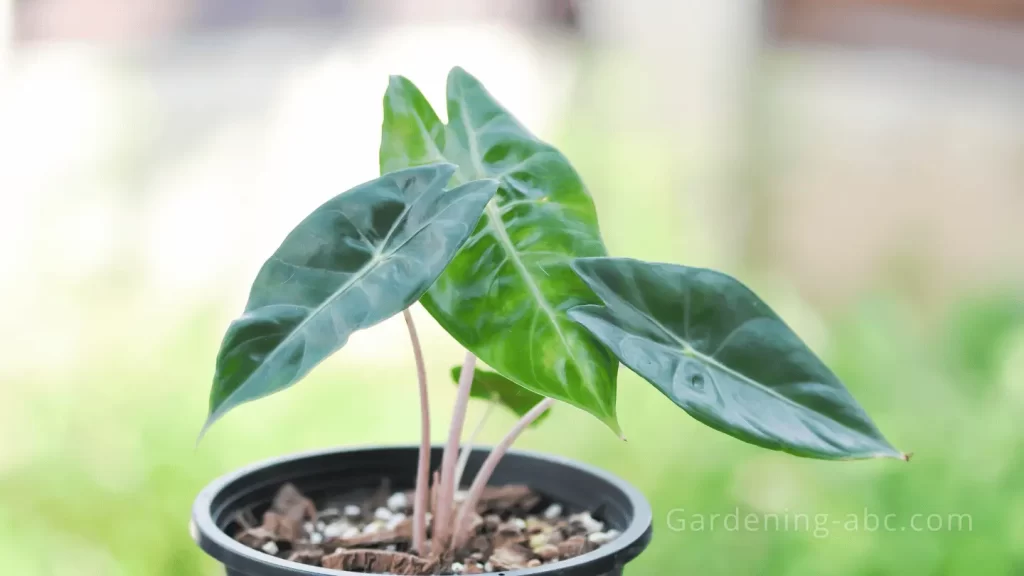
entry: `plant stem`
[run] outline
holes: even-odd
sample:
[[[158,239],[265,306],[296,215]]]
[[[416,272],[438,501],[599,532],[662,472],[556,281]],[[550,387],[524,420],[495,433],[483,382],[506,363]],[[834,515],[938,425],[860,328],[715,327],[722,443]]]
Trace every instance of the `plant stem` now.
[[[454,405],[447,443],[443,453],[441,471],[441,484],[438,494],[433,524],[432,550],[437,551],[445,549],[450,540],[452,527],[450,523],[454,501],[455,466],[474,375],[476,358],[471,352],[467,351],[461,371],[456,400]]]
[[[492,401],[487,404],[485,412],[474,429],[467,441],[463,443],[456,469],[454,486],[456,492],[461,485],[461,480],[470,455],[477,440],[496,405],[496,401]]]
[[[467,497],[460,509],[454,527],[456,549],[464,544],[465,533],[463,529],[475,510],[478,502],[495,469],[508,450],[523,431],[554,404],[555,400],[551,398],[547,398],[540,402],[525,415],[493,449],[484,462],[477,474],[471,486]]]
[[[428,501],[430,457],[431,453],[430,434],[430,416],[425,363],[421,347],[411,313],[406,309],[403,313],[410,337],[417,369],[421,416],[421,440],[419,449],[416,479],[412,525],[412,549],[420,554],[425,554],[426,528],[426,516]]]
[[[437,495],[440,485],[440,472],[436,470],[431,474],[432,481],[431,488],[429,491],[429,501],[430,511],[432,515],[436,514],[437,504]]]

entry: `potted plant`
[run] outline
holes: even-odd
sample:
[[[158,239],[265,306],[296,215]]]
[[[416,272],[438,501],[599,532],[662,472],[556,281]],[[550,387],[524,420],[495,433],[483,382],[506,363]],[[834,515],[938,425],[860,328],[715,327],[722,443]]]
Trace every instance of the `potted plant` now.
[[[401,313],[407,323],[417,370],[422,433],[418,447],[343,449],[297,455],[259,464],[220,478],[201,492],[193,508],[193,535],[203,549],[225,564],[228,573],[263,576],[348,573],[554,575],[615,575],[644,549],[651,537],[651,511],[641,493],[601,470],[559,458],[508,450],[516,438],[558,401],[585,410],[621,436],[615,408],[617,368],[624,363],[698,421],[749,443],[802,456],[834,460],[908,456],[892,447],[832,372],[766,304],[734,278],[710,270],[606,256],[593,203],[580,178],[562,154],[529,133],[469,74],[457,67],[448,75],[447,124],[443,124],[417,88],[404,77],[392,77],[385,95],[379,177],[327,201],[296,226],[256,276],[244,314],[228,327],[217,360],[206,429],[233,407],[294,385],[358,331]],[[425,364],[409,308],[417,300],[467,351],[463,364],[452,371],[458,389],[446,445],[431,448]],[[516,411],[522,418],[494,449],[476,449],[461,440],[469,398],[483,398]],[[493,370],[477,369],[477,357]]]

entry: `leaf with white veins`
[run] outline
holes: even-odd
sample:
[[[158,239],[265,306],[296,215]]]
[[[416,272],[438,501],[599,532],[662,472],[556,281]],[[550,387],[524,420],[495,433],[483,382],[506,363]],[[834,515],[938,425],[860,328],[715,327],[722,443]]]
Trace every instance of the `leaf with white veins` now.
[[[574,257],[605,255],[594,205],[578,174],[560,152],[527,132],[471,75],[456,67],[448,77],[447,126],[443,125],[420,92],[405,78],[393,77],[384,98],[384,118],[380,155],[381,171],[443,160],[459,165],[455,178],[459,182],[482,178],[495,178],[501,184],[481,223],[444,274],[422,299],[423,305],[454,338],[505,377],[538,394],[567,402],[592,413],[619,434],[615,408],[617,361],[603,345],[565,315],[576,305],[598,302],[591,292],[569,268]]]
[[[244,314],[230,325],[222,342],[210,397],[210,412],[203,431],[229,410],[245,402],[264,397],[293,385],[323,360],[342,347],[353,332],[381,322],[416,302],[444,270],[476,225],[498,184],[492,180],[479,180],[446,191],[455,167],[450,164],[436,164],[391,173],[338,195],[312,212],[289,234],[255,279]]]
[[[904,454],[892,447],[834,374],[765,303],[741,283],[724,274],[710,270],[619,258],[582,258],[572,266],[601,299],[604,305],[584,305],[571,310],[568,314],[608,346],[621,361],[699,421],[735,437],[757,445],[807,457],[834,459],[887,457],[907,459]]]

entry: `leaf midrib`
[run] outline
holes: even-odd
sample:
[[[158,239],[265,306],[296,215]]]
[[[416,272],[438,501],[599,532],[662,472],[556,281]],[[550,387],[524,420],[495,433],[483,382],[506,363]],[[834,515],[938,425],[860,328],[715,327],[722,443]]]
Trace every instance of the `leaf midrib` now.
[[[579,369],[583,369],[565,335],[553,309],[520,256],[509,236],[499,213],[498,201],[496,197],[487,203],[485,210],[487,224],[485,228],[507,255],[532,296],[553,327],[571,360]],[[477,134],[466,112],[466,103],[463,95],[460,99],[460,118],[465,128],[467,139],[466,143],[473,173],[469,175],[461,164],[446,155],[438,147],[419,114],[414,111],[412,115],[431,154],[427,159],[433,161],[446,161],[455,163],[460,181],[464,182],[480,178],[498,178],[505,185],[504,178],[508,175],[504,173],[494,176],[490,175],[480,162],[479,144]],[[589,380],[581,379],[591,393],[595,393],[595,389]],[[450,118],[449,125],[444,126],[446,131],[450,129]],[[566,394],[570,389],[565,386]]]
[[[529,269],[522,260],[519,252],[510,238],[499,213],[497,198],[489,201],[484,213],[488,220],[488,229],[492,230],[492,235],[508,256],[514,267],[522,278],[524,283],[553,327],[573,363],[581,370],[583,369],[567,340],[553,308],[540,289]],[[480,159],[478,135],[466,112],[467,108],[464,95],[460,100],[460,117],[466,133],[468,151],[477,178],[491,178],[481,163]],[[581,379],[590,391],[599,397],[588,379]],[[505,173],[498,176],[503,182]],[[564,389],[569,393],[568,381]],[[530,334],[532,350],[532,334]]]
[[[471,236],[469,242],[476,242],[484,235],[492,237],[505,253],[539,310],[534,316],[533,323],[542,315],[550,323],[564,349],[568,359],[580,372],[580,387],[599,401],[601,408],[605,413],[614,414],[614,404],[609,408],[588,365],[580,362],[566,335],[555,310],[544,294],[523,258],[527,253],[520,253],[513,243],[503,222],[499,200],[495,197],[488,202],[483,215],[487,218],[479,233]],[[449,147],[461,143],[452,129],[453,116],[449,116],[448,123],[443,123],[434,116],[433,120],[440,124],[446,137],[444,151],[440,148],[425,124],[426,118],[413,107],[409,112],[423,140],[425,155],[414,159],[406,153],[406,158],[412,166],[435,161],[453,162],[457,168],[455,179],[461,183],[471,180],[474,176],[498,179],[504,187],[509,188],[507,179],[510,175],[508,169],[490,176],[481,161],[478,131],[468,117],[464,86],[449,86],[448,101],[459,102],[459,116],[465,128],[467,153],[470,157],[468,165],[453,158]],[[568,381],[558,383],[569,401],[576,396]],[[516,167],[521,167],[533,159],[519,162]]]

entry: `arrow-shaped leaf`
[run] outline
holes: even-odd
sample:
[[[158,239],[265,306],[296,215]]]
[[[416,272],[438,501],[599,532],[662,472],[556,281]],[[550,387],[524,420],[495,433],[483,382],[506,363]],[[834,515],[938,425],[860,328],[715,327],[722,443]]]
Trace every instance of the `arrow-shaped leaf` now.
[[[470,394],[474,398],[497,403],[509,409],[518,416],[522,417],[545,398],[494,372],[477,367],[474,372],[474,376]],[[451,370],[452,381],[458,383],[461,372],[461,366],[454,366]],[[530,425],[535,426],[547,418],[552,410],[547,410]]]
[[[828,459],[883,457],[907,458],[887,441],[839,380],[768,306],[741,283],[724,274],[710,270],[616,258],[590,258],[577,260],[572,266],[605,304],[573,308],[568,314],[613,350],[618,358],[700,422],[752,444],[804,456]]]
[[[539,394],[561,400],[591,412],[618,433],[615,407],[617,362],[607,349],[565,315],[574,306],[598,301],[568,266],[574,257],[605,255],[592,200],[575,170],[558,150],[534,137],[471,76],[459,67],[448,75],[447,126],[442,124],[421,93],[405,78],[393,77],[384,99],[384,118],[380,155],[381,171],[443,160],[458,164],[457,182],[489,177],[500,181],[499,190],[476,230],[452,264],[422,300],[423,305],[454,338],[505,377]]]
[[[210,402],[210,413],[203,431],[231,408],[291,386],[344,344],[353,332],[377,324],[416,302],[442,272],[475,227],[487,202],[493,197],[497,184],[494,180],[480,180],[449,190],[444,189],[456,168],[449,164],[437,164],[390,173],[343,193],[314,210],[289,235],[261,269],[252,287],[244,315],[230,324],[218,355]]]

